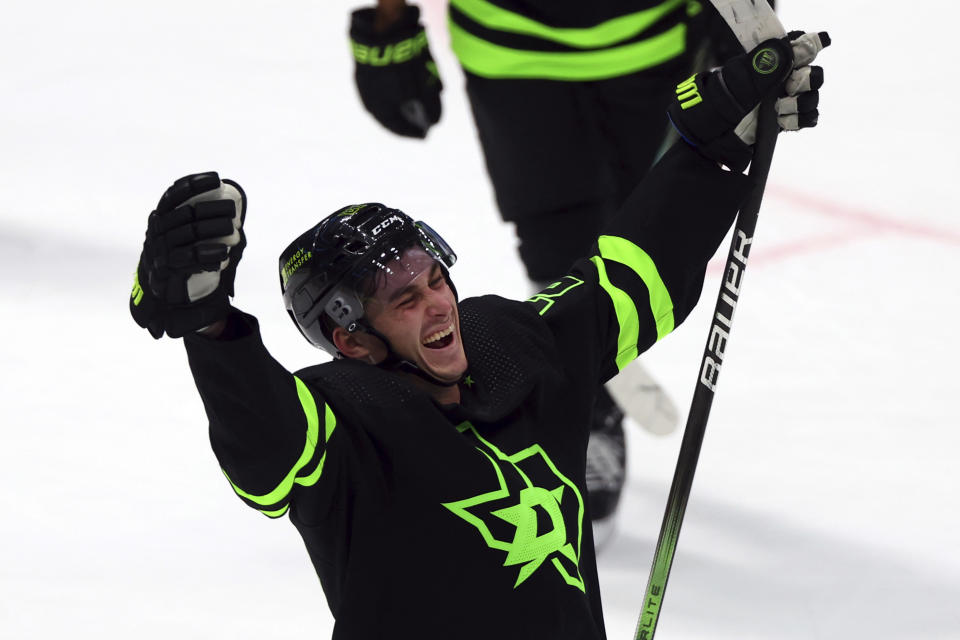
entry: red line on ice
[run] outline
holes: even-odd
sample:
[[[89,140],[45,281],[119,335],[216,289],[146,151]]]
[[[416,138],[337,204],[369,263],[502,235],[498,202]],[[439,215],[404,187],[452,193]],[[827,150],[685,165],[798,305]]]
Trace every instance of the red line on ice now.
[[[812,253],[825,250],[829,248],[851,243],[872,235],[879,234],[882,230],[862,228],[841,233],[832,233],[806,237],[795,241],[783,243],[763,249],[763,244],[751,250],[748,267],[775,262],[797,255]],[[718,255],[708,264],[708,273],[718,273],[723,271],[727,254],[725,249],[722,256]]]
[[[887,232],[901,233],[951,245],[960,245],[960,234],[953,231],[901,220],[873,211],[814,196],[782,186],[768,185],[767,196],[786,201],[797,206],[803,211],[828,217],[832,219],[857,223],[857,227],[844,232],[836,232],[803,238],[764,249],[762,245],[752,251],[750,257],[750,265],[773,262],[797,255],[815,252],[856,241],[871,236]],[[725,251],[722,258],[712,260],[708,270],[714,273],[722,271],[726,256]]]
[[[833,218],[852,221],[880,230],[888,230],[926,238],[947,244],[960,245],[960,234],[953,231],[906,221],[868,210],[817,197],[784,186],[769,185],[766,192],[775,198],[785,200],[802,207],[808,211]]]

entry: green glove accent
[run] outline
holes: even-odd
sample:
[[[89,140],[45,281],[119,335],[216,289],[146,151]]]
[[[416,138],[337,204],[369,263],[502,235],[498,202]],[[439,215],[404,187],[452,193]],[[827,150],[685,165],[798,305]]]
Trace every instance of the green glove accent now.
[[[827,32],[807,33],[796,31],[784,38],[765,41],[750,52],[732,58],[720,68],[692,76],[677,86],[675,100],[668,109],[670,120],[683,139],[703,155],[738,171],[744,170],[752,158],[752,148],[756,135],[756,107],[764,97],[773,94],[784,96],[776,101],[778,122],[782,130],[795,130],[817,125],[819,96],[817,92],[823,81],[823,68],[810,65],[820,51],[831,43]]]

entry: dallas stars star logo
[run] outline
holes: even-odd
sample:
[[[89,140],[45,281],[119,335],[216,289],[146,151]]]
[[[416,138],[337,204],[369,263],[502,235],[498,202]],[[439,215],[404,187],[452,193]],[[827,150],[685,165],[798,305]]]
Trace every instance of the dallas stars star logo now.
[[[442,504],[446,508],[478,529],[483,540],[490,548],[506,552],[504,567],[520,567],[514,588],[518,587],[548,561],[567,584],[585,591],[578,565],[584,512],[583,499],[577,487],[561,473],[539,445],[534,445],[511,455],[504,454],[497,447],[480,436],[468,421],[456,427],[462,433],[467,432],[478,441],[477,449],[490,460],[499,488],[471,498]],[[502,536],[503,526],[496,526],[493,518],[513,526],[513,536]],[[511,492],[509,484],[516,486],[517,481],[507,483],[507,476],[519,479],[524,486],[518,491]],[[495,535],[494,530],[502,531],[500,536]]]

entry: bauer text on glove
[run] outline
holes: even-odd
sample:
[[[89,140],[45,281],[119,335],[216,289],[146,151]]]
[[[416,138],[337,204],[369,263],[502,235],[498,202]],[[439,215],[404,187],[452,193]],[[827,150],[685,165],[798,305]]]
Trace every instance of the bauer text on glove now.
[[[375,28],[376,9],[366,8],[353,11],[351,18],[350,36],[355,64],[355,82],[365,108],[387,129],[399,135],[423,139],[430,127],[439,121],[441,114],[440,95],[442,88],[436,65],[430,53],[425,30],[419,22],[419,7],[405,6],[399,18],[382,31]]]

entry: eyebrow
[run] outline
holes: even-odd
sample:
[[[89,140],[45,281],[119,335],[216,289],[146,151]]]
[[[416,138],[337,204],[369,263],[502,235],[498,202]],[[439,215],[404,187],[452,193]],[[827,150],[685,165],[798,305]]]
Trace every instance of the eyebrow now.
[[[392,303],[398,299],[409,293],[418,286],[412,283],[398,290],[388,297],[387,302]],[[430,269],[429,279],[432,281],[435,276],[436,276],[440,266],[435,262]]]

